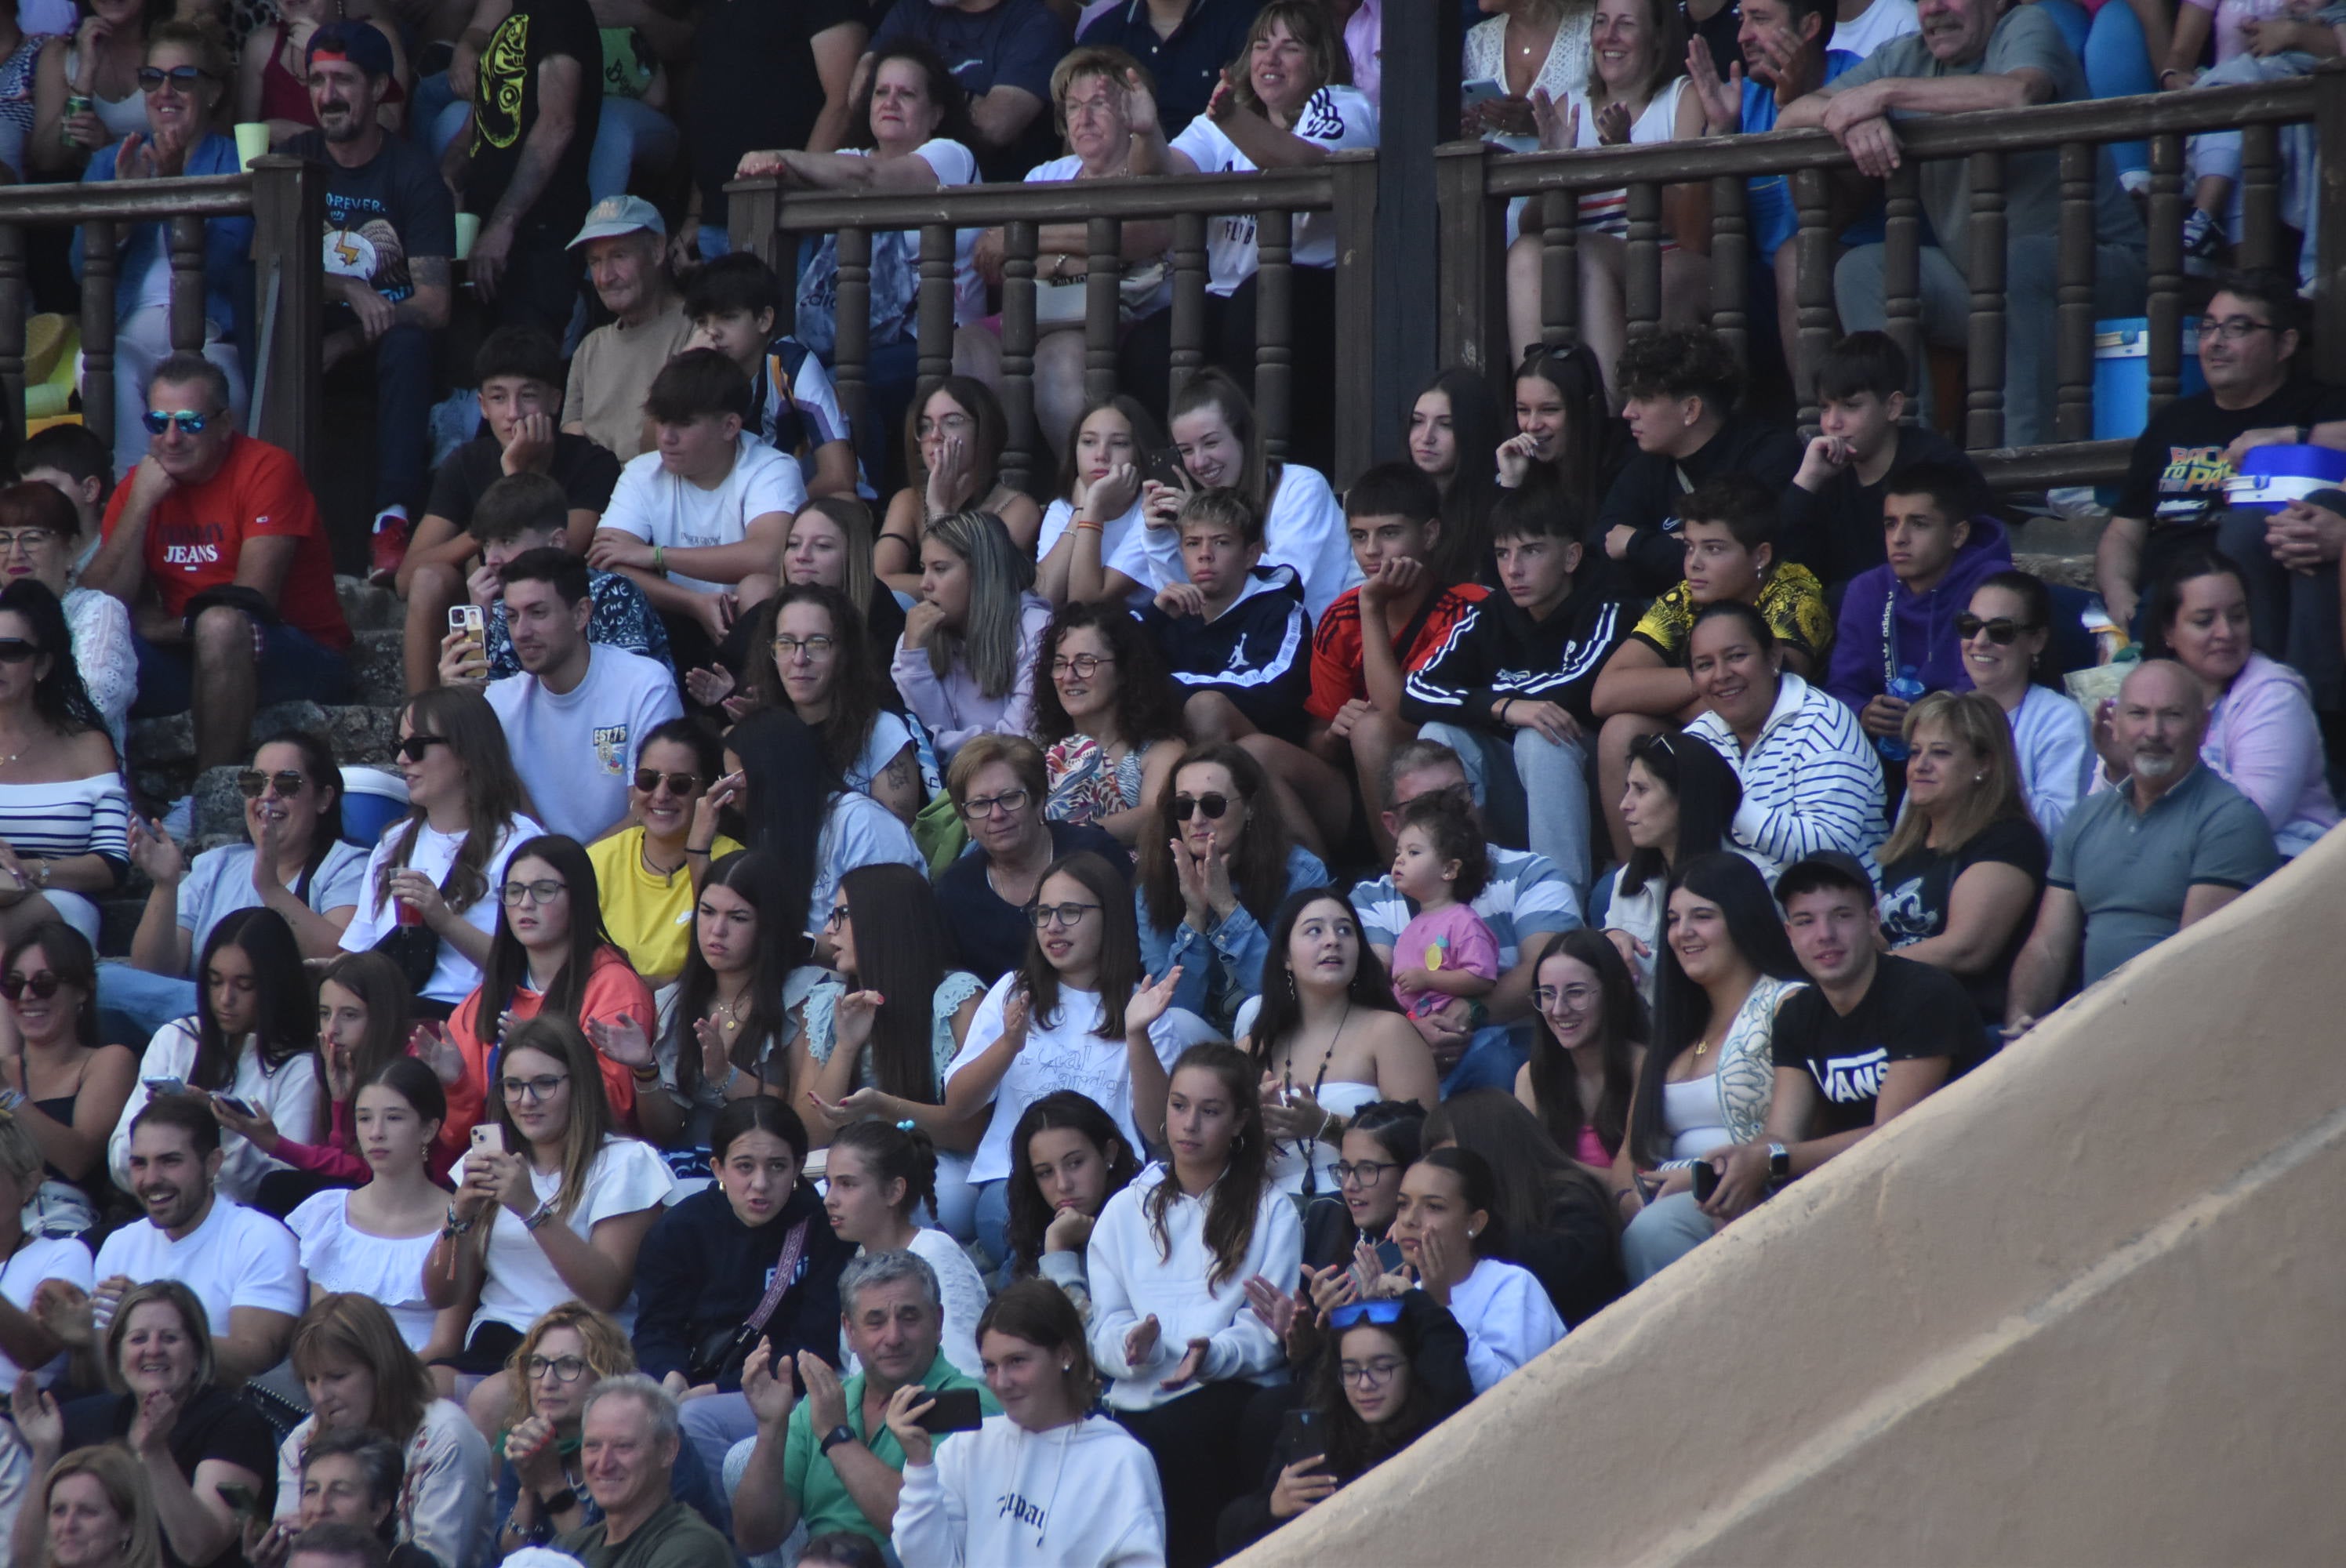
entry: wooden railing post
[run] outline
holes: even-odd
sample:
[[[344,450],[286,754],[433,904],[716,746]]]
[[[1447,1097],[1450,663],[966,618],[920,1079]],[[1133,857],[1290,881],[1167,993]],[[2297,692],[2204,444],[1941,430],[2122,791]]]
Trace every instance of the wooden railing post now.
[[[2316,296],[2316,373],[2326,382],[2346,381],[2346,277],[2341,277],[2346,263],[2346,71],[2332,66],[2315,73],[2316,129],[2320,181]]]
[[[1576,197],[1570,191],[1553,191],[1530,199],[1542,213],[1540,290],[1543,344],[1572,346],[1579,342],[1580,287]],[[1509,363],[1520,362],[1529,344],[1508,344]]]
[[[1832,248],[1827,177],[1822,169],[1802,168],[1790,178],[1798,224],[1796,234],[1797,356],[1794,376],[1800,424],[1805,428],[1817,421],[1816,376],[1832,341],[1837,316],[1834,303]]]
[[[729,241],[732,249],[758,255],[780,274],[781,270],[783,239],[780,232],[780,188],[777,180],[762,179],[727,187]],[[785,293],[786,302],[792,297]]]
[[[1291,426],[1292,366],[1292,214],[1281,208],[1263,210],[1258,218],[1257,337],[1253,399],[1268,456],[1274,463],[1286,457]]]
[[[1001,365],[1006,439],[1001,464],[1002,480],[1015,490],[1026,490],[1033,476],[1035,450],[1035,356],[1036,343],[1035,271],[1038,239],[1037,225],[1031,220],[1013,220],[1005,225],[1003,304],[1000,323]]]
[[[81,333],[83,361],[83,417],[86,423],[110,450],[116,428],[115,352],[117,314],[116,284],[118,263],[116,224],[107,219],[94,219],[83,225],[84,251],[81,276]]]
[[[15,222],[0,223],[0,399],[4,399],[8,426],[21,434],[26,428],[25,391],[26,250],[25,228]]]
[[[1485,181],[1493,156],[1489,148],[1478,141],[1447,143],[1437,149],[1437,175],[1441,216],[1438,259],[1439,357],[1444,366],[1467,365],[1495,378],[1505,374],[1521,345],[1504,345],[1504,227],[1495,204],[1485,199]]]
[[[1086,319],[1085,401],[1101,401],[1115,394],[1117,387],[1117,361],[1120,326],[1121,237],[1122,224],[1115,218],[1096,217],[1090,219],[1087,228],[1087,288]],[[1064,437],[1067,432],[1048,433]]]
[[[1345,159],[1332,166],[1335,202],[1332,215],[1337,235],[1334,364],[1311,367],[1311,374],[1327,382],[1309,387],[1305,395],[1331,397],[1334,402],[1334,484],[1346,485],[1374,462],[1377,441],[1376,423],[1381,407],[1400,405],[1416,388],[1397,384],[1403,367],[1397,357],[1383,351],[1376,314],[1379,171],[1373,161]]]
[[[2170,132],[2150,137],[2152,181],[2148,207],[2147,255],[2149,410],[2155,414],[2178,395],[2180,383],[2182,251],[2184,139]]]
[[[1174,287],[1169,333],[1170,342],[1168,402],[1177,399],[1204,362],[1204,298],[1208,280],[1206,242],[1209,215],[1188,210],[1177,215],[1174,221]]]
[[[1627,250],[1624,289],[1627,337],[1632,340],[1658,331],[1662,307],[1660,227],[1661,187],[1652,180],[1636,180],[1627,186]]]
[[[836,231],[835,352],[835,393],[855,435],[865,440],[872,412],[869,390],[871,230],[851,227]],[[895,431],[873,432],[882,451],[897,437]]]
[[[1921,322],[1920,287],[1920,212],[1918,167],[1912,159],[1902,160],[1885,183],[1884,305],[1887,332],[1906,357],[1908,367],[1907,403],[1910,411],[1919,411],[1922,388],[1928,384],[1927,353]],[[1811,395],[1804,386],[1801,396],[1805,399]]]
[[[2242,127],[2241,230],[2235,255],[2238,265],[2246,270],[2263,270],[2276,265],[2280,255],[2280,162],[2278,148],[2278,127],[2264,123]]]
[[[1998,447],[2004,443],[2004,390],[2007,364],[2005,290],[2007,228],[2002,155],[1996,153],[1977,153],[1967,158],[1969,192],[1967,276],[1971,305],[1967,354],[1968,390],[1965,446],[1975,449]]]
[[[2074,142],[2062,146],[2059,163],[2060,207],[2056,292],[2056,406],[2053,429],[2056,442],[2081,442],[2092,436],[2093,341],[2095,311],[2095,212],[2097,189],[2098,149],[2091,144]]]
[[[252,390],[250,428],[256,435],[289,451],[307,473],[323,455],[320,434],[322,402],[322,250],[324,180],[321,170],[302,158],[269,155],[252,166],[258,344],[244,346]]]
[[[954,357],[956,232],[951,225],[929,224],[921,226],[917,306],[918,362],[916,398],[925,401],[940,380],[952,372]]]
[[[1711,180],[1710,290],[1712,324],[1748,372],[1750,361],[1748,302],[1749,252],[1748,231],[1746,179],[1736,176],[1720,176]]]
[[[170,219],[168,227],[169,281],[168,333],[173,351],[200,352],[204,346],[206,335],[206,280],[204,272],[205,219],[184,214]]]

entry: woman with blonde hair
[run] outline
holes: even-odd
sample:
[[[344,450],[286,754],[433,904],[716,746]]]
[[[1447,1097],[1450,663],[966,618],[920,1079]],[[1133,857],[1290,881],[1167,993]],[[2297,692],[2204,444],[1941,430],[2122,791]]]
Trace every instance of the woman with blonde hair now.
[[[1907,792],[1898,824],[1880,853],[1882,932],[1890,946],[1904,957],[1946,970],[1963,982],[1984,1019],[2001,1019],[2012,965],[2032,928],[2050,860],[2045,838],[2030,816],[2008,720],[1998,700],[1982,693],[1934,692],[1919,698],[1905,717]]]
[[[942,765],[970,738],[987,732],[1024,736],[1032,726],[1037,656],[1052,613],[1049,604],[1033,592],[1035,566],[1014,541],[1002,518],[990,512],[961,511],[930,520],[921,540],[920,602],[911,609],[890,672],[911,713],[931,732]]]
[[[119,1446],[101,1444],[76,1449],[56,1461],[20,1507],[11,1543],[11,1562],[35,1568],[159,1568],[163,1559],[153,1499],[138,1461]]]
[[[892,594],[880,585],[874,564],[876,538],[871,508],[859,499],[817,495],[793,518],[781,561],[782,585],[828,586],[844,594],[864,621],[874,653],[883,661],[892,651],[903,626],[904,614]]]

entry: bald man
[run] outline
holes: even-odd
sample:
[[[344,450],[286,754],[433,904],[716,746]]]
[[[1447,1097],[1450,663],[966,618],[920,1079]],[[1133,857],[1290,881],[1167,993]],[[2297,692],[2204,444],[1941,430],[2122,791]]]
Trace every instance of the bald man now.
[[[2151,659],[2127,676],[2108,720],[2116,754],[2125,759],[2128,774],[2113,788],[2092,794],[2068,817],[2055,842],[2039,917],[2012,973],[2006,1022],[2023,1031],[2061,999],[2082,942],[2084,981],[2089,985],[2177,932],[2215,913],[2274,869],[2279,860],[2270,829],[2255,804],[2200,762],[2208,701],[2198,680],[2178,663]]]

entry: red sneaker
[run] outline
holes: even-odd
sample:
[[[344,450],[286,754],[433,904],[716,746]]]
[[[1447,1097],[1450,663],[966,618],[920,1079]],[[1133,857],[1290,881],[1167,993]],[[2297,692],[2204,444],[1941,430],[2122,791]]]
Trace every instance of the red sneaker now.
[[[406,553],[411,529],[409,519],[399,512],[385,512],[377,517],[371,539],[370,553],[370,581],[378,585],[391,586]]]

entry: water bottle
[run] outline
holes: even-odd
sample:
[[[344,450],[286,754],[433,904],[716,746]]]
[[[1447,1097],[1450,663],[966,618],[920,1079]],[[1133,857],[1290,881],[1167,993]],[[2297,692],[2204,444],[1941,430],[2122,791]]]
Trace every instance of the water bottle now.
[[[1925,688],[1919,677],[1917,666],[1903,665],[1899,667],[1897,677],[1887,684],[1887,695],[1910,705],[1925,694]],[[1876,737],[1875,744],[1882,756],[1888,761],[1903,762],[1910,756],[1910,748],[1902,737]]]

